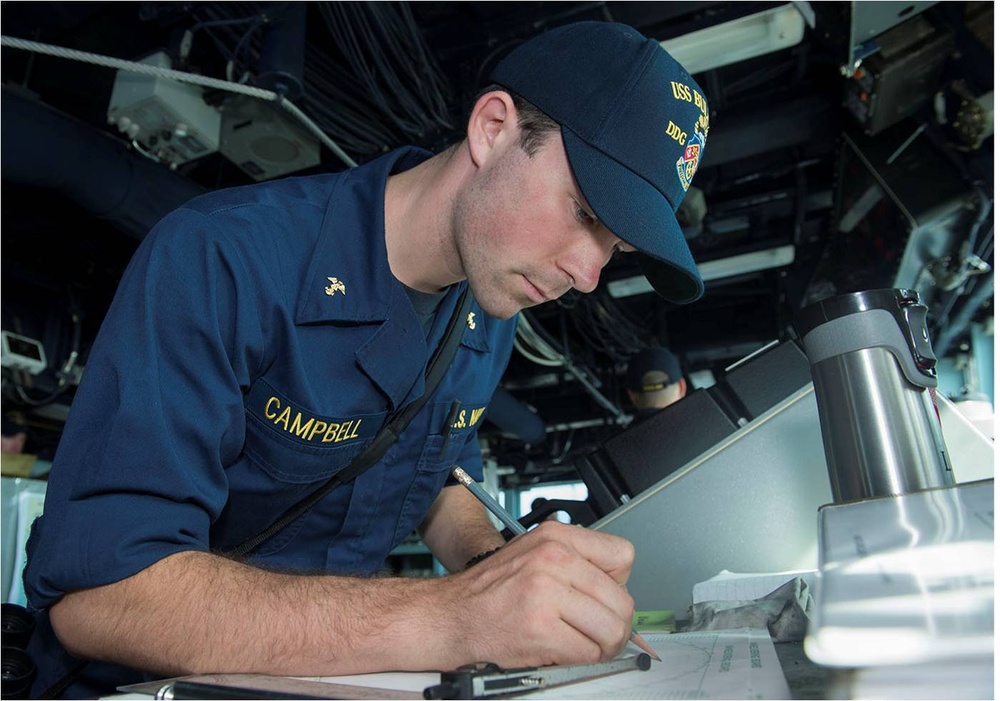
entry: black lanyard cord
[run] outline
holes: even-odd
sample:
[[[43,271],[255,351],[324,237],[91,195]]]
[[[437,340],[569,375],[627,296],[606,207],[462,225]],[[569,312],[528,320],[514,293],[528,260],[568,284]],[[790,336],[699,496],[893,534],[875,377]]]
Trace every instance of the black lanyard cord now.
[[[241,558],[250,553],[305,513],[334,489],[352,480],[375,464],[398,438],[405,428],[421,409],[440,383],[456,352],[466,325],[466,318],[471,307],[472,299],[470,288],[466,287],[449,321],[449,325],[445,335],[432,357],[425,374],[425,390],[422,396],[392,416],[366,448],[352,460],[348,466],[339,472],[319,488],[286,510],[281,517],[264,530],[223,554],[228,557]]]

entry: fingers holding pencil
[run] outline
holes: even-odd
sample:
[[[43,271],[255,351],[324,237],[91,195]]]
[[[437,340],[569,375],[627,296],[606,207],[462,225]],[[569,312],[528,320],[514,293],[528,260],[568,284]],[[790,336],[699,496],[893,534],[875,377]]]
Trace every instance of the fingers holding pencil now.
[[[562,528],[560,524],[544,524],[547,528],[560,527],[557,539],[581,555],[592,565],[600,569],[604,576],[610,576],[623,590],[634,559],[634,549],[630,542],[615,536],[577,528]],[[501,506],[460,467],[456,466],[452,473],[458,481],[472,492],[480,502],[516,535],[524,534],[526,529]],[[604,599],[605,604],[615,609],[614,602],[608,600],[605,588],[581,574],[574,582],[574,586],[596,601]],[[632,627],[629,639],[659,662],[661,658]],[[631,598],[628,602],[628,618],[631,619]]]

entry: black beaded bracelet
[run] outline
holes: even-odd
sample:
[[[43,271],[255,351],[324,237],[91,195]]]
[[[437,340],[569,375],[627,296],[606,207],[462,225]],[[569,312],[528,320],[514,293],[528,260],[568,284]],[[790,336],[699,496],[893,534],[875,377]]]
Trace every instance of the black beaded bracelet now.
[[[497,548],[484,551],[474,556],[464,565],[466,570],[500,550],[502,546],[495,547]]]

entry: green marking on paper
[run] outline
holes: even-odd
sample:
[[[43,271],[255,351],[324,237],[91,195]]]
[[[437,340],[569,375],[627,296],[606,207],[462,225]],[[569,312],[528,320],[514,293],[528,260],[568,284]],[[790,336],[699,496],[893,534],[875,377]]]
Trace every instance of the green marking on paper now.
[[[633,618],[633,625],[636,631],[658,631],[675,632],[675,614],[673,610],[651,610],[649,611],[635,611]]]
[[[730,672],[734,649],[734,645],[726,645],[723,654],[719,670],[721,672]]]

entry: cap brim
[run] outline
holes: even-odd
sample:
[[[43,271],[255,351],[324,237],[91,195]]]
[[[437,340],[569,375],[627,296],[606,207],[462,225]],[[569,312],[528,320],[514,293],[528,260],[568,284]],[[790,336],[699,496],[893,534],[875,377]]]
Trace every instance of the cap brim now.
[[[641,269],[656,292],[666,299],[679,304],[693,302],[704,294],[704,285],[673,210],[663,194],[647,181],[599,150],[589,145],[564,126],[561,131],[570,166],[583,195],[599,220],[618,237],[638,250]]]

